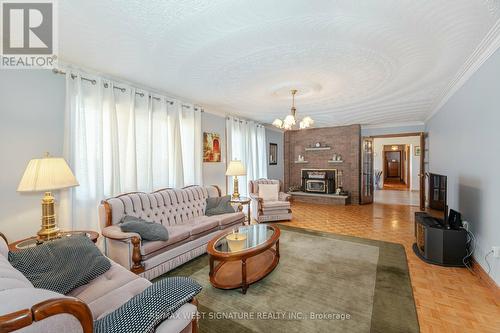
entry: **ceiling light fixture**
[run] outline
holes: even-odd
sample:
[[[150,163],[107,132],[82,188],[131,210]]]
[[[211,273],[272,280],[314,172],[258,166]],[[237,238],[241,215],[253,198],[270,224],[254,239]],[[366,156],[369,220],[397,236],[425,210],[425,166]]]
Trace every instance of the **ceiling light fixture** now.
[[[279,119],[275,119],[272,124],[276,127],[281,128],[279,129],[289,130],[293,129],[297,122],[296,115],[295,101],[294,100],[297,89],[291,90],[292,97],[292,101],[291,114],[286,116],[283,120]],[[300,121],[299,125],[299,129],[303,129],[308,128],[312,126],[314,122],[311,117],[307,116]]]

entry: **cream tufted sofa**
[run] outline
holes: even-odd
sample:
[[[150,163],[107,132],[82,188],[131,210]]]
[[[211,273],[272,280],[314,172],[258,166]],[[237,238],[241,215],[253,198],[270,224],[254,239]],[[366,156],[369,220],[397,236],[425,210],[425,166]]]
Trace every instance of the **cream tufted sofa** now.
[[[106,255],[119,264],[148,279],[152,279],[206,252],[206,245],[214,236],[223,230],[230,229],[243,224],[245,215],[241,212],[237,212],[214,216],[205,216],[206,201],[207,197],[217,197],[221,195],[220,190],[215,186],[193,186],[182,189],[165,189],[150,193],[131,193],[104,200],[99,207],[99,217],[102,234],[105,238],[105,249]],[[122,232],[118,224],[124,215],[129,215],[162,224],[167,228],[170,238],[166,241],[142,241],[138,234]]]

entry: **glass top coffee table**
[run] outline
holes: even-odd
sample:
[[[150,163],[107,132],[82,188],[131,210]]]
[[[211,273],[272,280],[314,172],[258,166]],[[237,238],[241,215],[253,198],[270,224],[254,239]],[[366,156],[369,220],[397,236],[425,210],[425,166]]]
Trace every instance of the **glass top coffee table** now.
[[[241,226],[218,235],[208,243],[207,250],[209,255],[210,271],[209,275],[211,284],[216,288],[225,289],[232,289],[241,288],[244,295],[250,285],[260,280],[272,272],[277,265],[280,257],[279,250],[279,245],[280,229],[275,225],[256,224],[258,225]],[[215,266],[216,261],[219,263]]]

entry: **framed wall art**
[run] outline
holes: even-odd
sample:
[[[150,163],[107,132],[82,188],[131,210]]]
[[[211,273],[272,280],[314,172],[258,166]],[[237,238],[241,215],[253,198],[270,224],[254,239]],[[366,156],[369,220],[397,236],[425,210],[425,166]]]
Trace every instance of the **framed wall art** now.
[[[278,163],[278,145],[274,143],[270,143],[269,146],[269,165],[277,165]]]
[[[203,162],[221,162],[221,144],[220,135],[217,133],[211,133],[203,132]]]

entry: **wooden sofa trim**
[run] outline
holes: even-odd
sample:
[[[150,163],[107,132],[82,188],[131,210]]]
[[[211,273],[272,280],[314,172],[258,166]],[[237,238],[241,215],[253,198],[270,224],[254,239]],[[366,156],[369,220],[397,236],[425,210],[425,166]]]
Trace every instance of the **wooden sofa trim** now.
[[[93,319],[92,314],[88,306],[80,300],[64,298],[54,298],[34,305],[29,309],[20,310],[0,317],[0,332],[11,332],[29,326],[35,322],[60,314],[69,314],[73,316],[79,321],[84,333],[93,333]]]
[[[192,333],[198,333],[199,325],[198,317],[198,313],[196,313],[196,314],[192,320],[191,323],[192,329]],[[198,308],[199,303],[196,297],[195,297],[188,303],[190,303],[197,307]]]
[[[142,263],[142,257],[140,249],[141,243],[140,237],[134,236],[131,240],[133,246],[132,255],[132,260],[133,264],[131,268],[131,271],[136,274],[140,274],[144,272],[145,271],[145,267]]]
[[[6,236],[2,233],[0,231],[0,237],[3,238],[3,239],[8,246],[8,241]]]
[[[133,265],[132,263],[131,271],[136,274],[140,274],[146,270],[142,264],[142,256],[140,250],[140,245],[141,241],[139,237],[135,236],[131,238],[131,242],[133,247],[132,252],[132,258]],[[100,201],[104,208],[106,216],[106,227],[112,226],[112,212],[110,204],[105,200]],[[112,237],[106,236],[106,238],[123,241],[123,239],[117,239]]]

